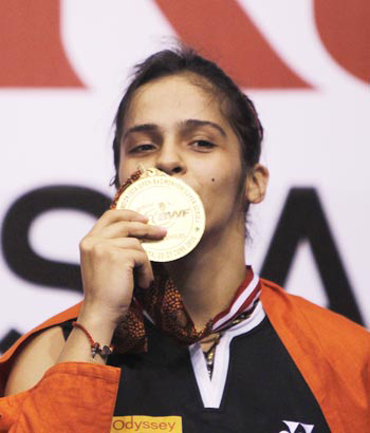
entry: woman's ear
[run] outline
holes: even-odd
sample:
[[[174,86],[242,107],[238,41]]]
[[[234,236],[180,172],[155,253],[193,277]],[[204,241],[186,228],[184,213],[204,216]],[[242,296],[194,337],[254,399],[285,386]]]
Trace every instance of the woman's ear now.
[[[269,177],[269,173],[268,169],[264,166],[260,164],[256,164],[253,168],[249,169],[249,173],[247,174],[245,188],[245,199],[250,203],[260,203],[264,198],[266,193],[268,182]]]

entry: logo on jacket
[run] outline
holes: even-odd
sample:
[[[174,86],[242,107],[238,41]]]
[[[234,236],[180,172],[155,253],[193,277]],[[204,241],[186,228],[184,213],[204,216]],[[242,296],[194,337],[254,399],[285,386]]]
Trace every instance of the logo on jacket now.
[[[289,421],[283,420],[283,423],[287,426],[289,430],[283,430],[278,433],[311,433],[314,428],[314,425],[301,423],[299,422]]]

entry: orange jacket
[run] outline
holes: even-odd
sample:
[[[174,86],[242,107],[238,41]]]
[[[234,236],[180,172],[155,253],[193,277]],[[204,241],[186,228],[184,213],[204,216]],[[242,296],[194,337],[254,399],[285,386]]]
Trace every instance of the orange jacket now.
[[[273,283],[262,280],[262,304],[272,324],[306,381],[318,402],[332,432],[339,433],[364,433],[370,429],[370,340],[368,331],[339,315],[317,306],[299,297],[290,295]],[[114,367],[72,362],[65,362],[50,368],[35,387],[27,391],[16,395],[0,398],[0,432],[22,433],[39,432],[63,433],[68,432],[95,433],[110,432],[111,425],[120,376],[120,369]],[[19,352],[30,335],[76,317],[80,308],[79,304],[50,319],[19,339],[4,355],[0,360],[0,386],[5,384],[7,376],[15,356]]]

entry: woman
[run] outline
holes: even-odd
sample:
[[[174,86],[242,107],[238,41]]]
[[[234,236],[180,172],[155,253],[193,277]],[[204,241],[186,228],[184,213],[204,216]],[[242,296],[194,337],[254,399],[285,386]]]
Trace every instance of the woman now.
[[[245,263],[245,215],[250,203],[258,203],[264,198],[269,172],[259,162],[263,131],[252,103],[216,65],[190,50],[166,51],[155,54],[137,67],[135,76],[120,104],[116,118],[116,132],[113,146],[116,171],[115,183],[118,188],[140,167],[154,167],[188,184],[200,195],[206,215],[205,232],[198,246],[183,258],[154,269],[140,241],[162,240],[167,230],[150,224],[145,216],[129,210],[108,210],[80,244],[82,277],[85,296],[83,303],[51,319],[15,345],[2,359],[2,373],[6,378],[5,396],[0,402],[0,426],[6,431],[101,432],[105,431],[240,432],[332,432],[365,431],[368,426],[367,388],[369,384],[368,333],[346,319],[285,293],[274,284],[260,280]],[[116,346],[109,357],[112,338]],[[142,310],[147,315],[142,325]],[[134,285],[136,301],[132,303]]]

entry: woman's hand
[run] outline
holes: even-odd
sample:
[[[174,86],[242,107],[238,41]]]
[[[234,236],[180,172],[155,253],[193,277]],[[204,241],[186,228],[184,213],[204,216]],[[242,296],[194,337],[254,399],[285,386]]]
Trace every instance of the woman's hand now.
[[[147,224],[148,220],[145,216],[130,210],[108,210],[98,221],[90,232],[83,239],[80,244],[82,279],[85,299],[82,313],[83,317],[93,315],[97,320],[97,316],[111,323],[115,324],[126,315],[131,302],[134,284],[134,272],[137,283],[144,288],[148,287],[153,279],[152,268],[148,257],[141,244],[141,240],[160,240],[167,234],[165,229]]]
[[[153,278],[152,268],[147,255],[141,245],[140,240],[160,240],[166,235],[165,229],[148,225],[147,218],[135,212],[127,210],[108,210],[98,221],[90,232],[80,243],[82,276],[85,298],[77,321],[85,327],[95,341],[103,345],[110,345],[114,331],[118,322],[127,312],[131,301],[134,283],[134,271],[136,275],[138,284],[144,288],[148,286]],[[23,348],[13,364],[6,388],[6,395],[18,393],[31,388],[42,378],[46,370],[57,363],[68,362],[81,362],[105,364],[107,358],[99,356],[92,358],[90,341],[79,327],[73,329],[66,342],[61,327],[56,326],[35,335]]]

